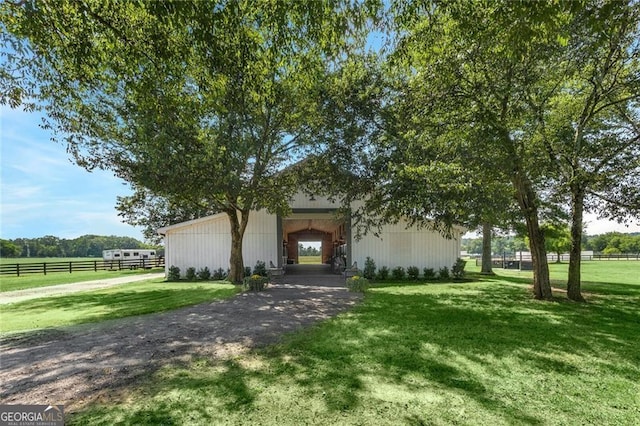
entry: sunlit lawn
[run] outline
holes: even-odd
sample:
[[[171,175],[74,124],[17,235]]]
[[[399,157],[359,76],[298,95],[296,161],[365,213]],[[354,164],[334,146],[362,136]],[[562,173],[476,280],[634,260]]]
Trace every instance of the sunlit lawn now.
[[[321,256],[319,255],[317,256],[299,256],[298,260],[299,264],[321,264]]]
[[[581,269],[582,285],[585,288],[592,288],[596,287],[605,290],[609,288],[613,291],[619,291],[607,285],[610,283],[635,286],[640,292],[640,261],[615,260],[611,261],[606,261],[583,261]],[[550,275],[552,282],[552,286],[565,289],[568,272],[568,262],[562,263],[549,263]],[[533,275],[532,271],[524,271],[495,268],[494,272],[502,276],[516,278],[522,278],[524,282],[529,282]],[[468,260],[466,269],[471,272],[480,272],[480,267],[475,265],[475,260]]]
[[[0,305],[0,333],[13,332],[84,323],[164,311],[212,300],[230,297],[240,291],[237,287],[225,282],[190,283],[186,282],[168,283],[160,279],[120,285],[111,288],[36,299],[16,303]]]
[[[71,283],[121,277],[159,272],[164,272],[162,268],[147,270],[142,269],[132,270],[110,271],[97,270],[99,271],[82,271],[70,273],[66,272],[60,272],[48,273],[47,275],[41,274],[29,274],[18,277],[14,276],[0,276],[0,292],[42,287]]]
[[[225,360],[197,358],[189,366],[168,366],[149,379],[107,400],[71,415],[71,424],[180,424],[199,425],[222,424],[268,424],[439,425],[443,424],[635,425],[640,417],[640,285],[634,277],[640,276],[640,262],[625,270],[625,277],[606,280],[606,272],[585,271],[588,304],[567,303],[560,294],[556,302],[536,302],[521,277],[500,276],[470,283],[379,285],[369,291],[363,303],[354,310],[308,330],[290,335],[283,343]]]

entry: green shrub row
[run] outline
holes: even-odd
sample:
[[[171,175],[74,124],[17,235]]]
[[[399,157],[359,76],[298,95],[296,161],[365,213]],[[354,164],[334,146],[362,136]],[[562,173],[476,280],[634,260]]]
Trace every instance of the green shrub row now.
[[[414,266],[410,266],[406,269],[401,266],[396,267],[391,270],[384,266],[377,270],[375,262],[371,257],[366,257],[363,273],[363,277],[370,280],[384,281],[390,278],[396,281],[408,279],[415,281],[420,280],[420,271],[418,267]],[[445,266],[441,268],[436,272],[433,268],[423,268],[422,280],[447,280],[452,278],[457,279],[463,279],[465,272],[464,270],[466,262],[459,257],[450,269]]]
[[[225,280],[228,276],[231,270],[227,269],[219,268],[212,272],[208,267],[200,268],[202,269],[196,271],[196,267],[188,267],[185,272],[184,280],[189,281],[207,281],[212,280],[216,281]],[[265,262],[261,261],[257,261],[252,273],[252,268],[247,265],[244,269],[244,276],[248,277],[252,275],[258,275],[263,277],[267,277],[267,272]],[[167,279],[169,281],[178,281],[182,280],[181,275],[181,269],[173,264],[169,269]]]

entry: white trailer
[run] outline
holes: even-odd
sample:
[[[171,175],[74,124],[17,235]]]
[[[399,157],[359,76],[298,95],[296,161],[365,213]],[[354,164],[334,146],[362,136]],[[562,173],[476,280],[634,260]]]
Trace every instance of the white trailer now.
[[[156,258],[156,250],[152,249],[111,249],[109,250],[103,250],[103,260],[108,264],[112,266],[125,267],[129,267],[132,269],[139,267],[150,268],[153,266],[153,262]]]

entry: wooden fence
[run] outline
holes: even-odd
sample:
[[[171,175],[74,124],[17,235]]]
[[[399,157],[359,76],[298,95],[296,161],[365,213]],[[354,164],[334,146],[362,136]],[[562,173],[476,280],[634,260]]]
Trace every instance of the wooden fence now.
[[[92,271],[138,269],[147,269],[164,267],[164,257],[150,259],[112,260],[69,261],[59,262],[42,262],[26,263],[6,264],[0,265],[0,275],[4,275],[19,276],[29,274],[45,274],[59,272],[65,272],[70,273],[84,271]]]
[[[504,256],[500,258],[492,258],[492,266],[498,268],[532,270],[532,260],[530,255],[524,255],[515,257],[512,255],[510,256]],[[600,261],[617,260],[640,261],[640,253],[638,254],[604,254],[582,255],[581,258],[584,261]],[[547,259],[551,264],[557,260],[557,255],[548,254]],[[569,262],[569,254],[563,254],[560,261]],[[480,256],[475,259],[476,263],[476,266],[481,266],[482,260]]]

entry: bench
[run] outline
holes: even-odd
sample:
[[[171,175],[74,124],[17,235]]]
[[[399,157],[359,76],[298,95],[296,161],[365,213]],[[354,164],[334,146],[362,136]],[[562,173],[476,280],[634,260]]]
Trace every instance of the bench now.
[[[270,266],[271,267],[267,268],[267,273],[270,280],[276,277],[280,277],[284,276],[285,272],[284,268],[279,268],[274,265],[272,261],[270,261]]]

